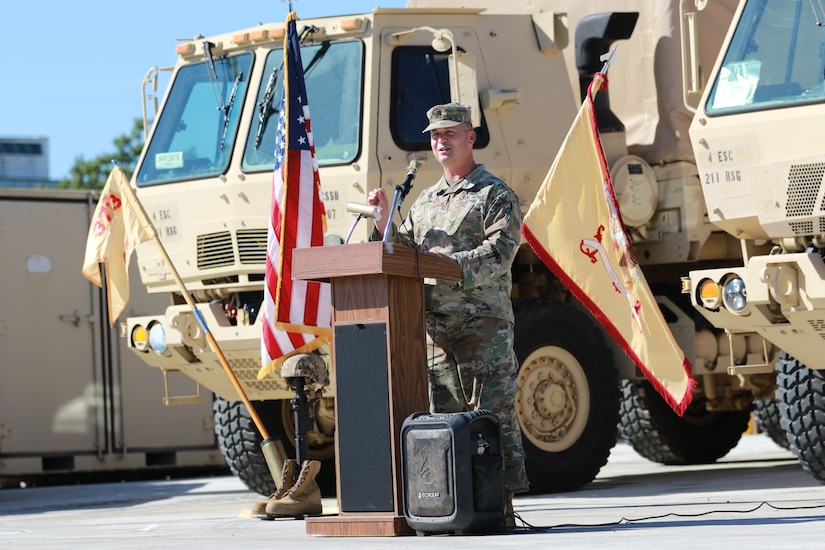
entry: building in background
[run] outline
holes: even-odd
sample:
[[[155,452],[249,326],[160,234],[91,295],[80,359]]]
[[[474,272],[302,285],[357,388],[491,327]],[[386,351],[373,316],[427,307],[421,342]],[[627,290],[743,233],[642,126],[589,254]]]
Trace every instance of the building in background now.
[[[48,167],[48,138],[0,138],[0,187],[33,188],[54,188],[58,182],[49,180]]]

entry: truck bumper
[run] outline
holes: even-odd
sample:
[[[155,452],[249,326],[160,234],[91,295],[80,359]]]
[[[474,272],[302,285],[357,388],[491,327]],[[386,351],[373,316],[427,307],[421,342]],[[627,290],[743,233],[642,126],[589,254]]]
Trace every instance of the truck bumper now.
[[[758,335],[791,355],[813,369],[825,368],[825,308],[825,264],[817,253],[795,253],[751,257],[743,267],[691,271],[683,281],[683,292],[690,294],[692,304],[715,327],[726,330],[732,338],[736,335]],[[755,372],[759,365],[753,364],[752,368]],[[741,367],[738,373],[744,373]]]
[[[124,334],[128,347],[140,357],[147,365],[156,367],[168,373],[179,372],[189,377],[212,392],[228,400],[239,400],[240,396],[221,363],[217,354],[211,349],[203,329],[187,305],[168,307],[164,315],[154,316],[131,317],[127,319]],[[262,329],[259,323],[249,324],[242,318],[237,319],[237,324],[231,324],[218,304],[199,304],[198,309],[239,383],[250,400],[291,399],[295,394],[283,378],[276,372],[258,381],[258,373],[261,368],[261,337]],[[325,395],[331,396],[334,383],[325,390]],[[142,338],[141,331],[146,331]]]

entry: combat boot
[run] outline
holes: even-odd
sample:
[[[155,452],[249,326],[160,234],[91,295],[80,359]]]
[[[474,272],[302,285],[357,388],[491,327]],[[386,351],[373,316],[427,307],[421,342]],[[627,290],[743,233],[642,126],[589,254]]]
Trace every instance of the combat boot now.
[[[303,464],[297,480],[292,488],[280,499],[268,501],[265,510],[267,516],[278,517],[300,517],[304,515],[320,515],[322,511],[321,493],[315,479],[322,465],[319,461],[307,460]]]
[[[258,501],[253,504],[251,511],[251,515],[265,515],[267,504],[271,501],[275,501],[280,499],[289,492],[295,484],[298,477],[298,469],[297,462],[293,459],[286,459],[283,464],[281,483],[276,491],[270,495],[266,501]]]
[[[515,515],[513,505],[513,501],[514,493],[507,490],[505,498],[505,505],[504,528],[506,530],[511,530],[515,528]]]

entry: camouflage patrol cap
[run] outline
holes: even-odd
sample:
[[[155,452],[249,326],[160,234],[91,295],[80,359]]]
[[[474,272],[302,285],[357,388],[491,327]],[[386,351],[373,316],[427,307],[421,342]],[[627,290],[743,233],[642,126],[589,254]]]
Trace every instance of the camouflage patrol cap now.
[[[429,121],[429,125],[424,129],[422,133],[438,128],[446,128],[455,126],[464,123],[472,124],[471,119],[471,107],[466,104],[457,103],[456,102],[441,105],[437,105],[428,110],[427,117]]]

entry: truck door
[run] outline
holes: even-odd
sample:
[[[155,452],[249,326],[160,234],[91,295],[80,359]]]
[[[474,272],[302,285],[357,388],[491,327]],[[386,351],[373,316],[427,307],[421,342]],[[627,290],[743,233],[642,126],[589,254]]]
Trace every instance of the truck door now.
[[[391,199],[395,185],[402,183],[411,160],[422,161],[414,186],[402,209],[404,215],[421,190],[433,184],[442,174],[441,166],[432,158],[429,134],[421,132],[427,124],[426,111],[434,105],[451,102],[450,87],[449,52],[438,52],[433,47],[433,34],[428,30],[418,30],[407,35],[395,45],[393,34],[411,31],[398,27],[389,27],[381,30],[380,89],[381,106],[378,115],[377,158],[381,173],[381,182]],[[475,147],[477,161],[484,164],[488,170],[505,180],[509,178],[509,161],[502,137],[496,133],[498,129],[482,115]],[[467,27],[451,27],[458,51],[472,53],[478,59],[482,56],[475,29]],[[487,75],[480,60],[476,71],[479,87],[487,84]]]

